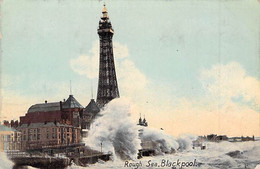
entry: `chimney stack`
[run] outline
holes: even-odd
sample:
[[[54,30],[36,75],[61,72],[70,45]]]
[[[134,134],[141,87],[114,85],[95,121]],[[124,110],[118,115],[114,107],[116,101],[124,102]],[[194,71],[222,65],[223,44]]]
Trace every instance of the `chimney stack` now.
[[[60,109],[62,112],[62,101],[60,101]]]

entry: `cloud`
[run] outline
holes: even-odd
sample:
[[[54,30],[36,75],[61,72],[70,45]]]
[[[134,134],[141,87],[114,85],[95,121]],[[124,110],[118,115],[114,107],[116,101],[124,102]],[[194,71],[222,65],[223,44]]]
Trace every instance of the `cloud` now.
[[[142,96],[139,101],[142,99],[148,99],[150,103],[140,102],[134,102],[137,106],[137,112],[144,114],[145,113],[149,124],[157,128],[164,128],[166,132],[176,135],[184,133],[189,133],[201,135],[214,133],[219,134],[225,134],[229,136],[252,135],[260,135],[259,120],[259,90],[260,86],[257,78],[248,75],[242,65],[236,62],[232,62],[227,64],[217,64],[208,69],[201,69],[198,79],[201,83],[201,89],[203,92],[199,96],[191,98],[181,97],[174,97],[174,91],[179,90],[180,92],[183,88],[171,89],[175,87],[165,85],[161,86],[155,85],[154,82],[150,81],[142,92],[135,94]],[[236,98],[240,98],[240,100],[236,100]]]
[[[139,90],[139,92],[145,88],[148,82],[148,81],[145,75],[135,66],[134,62],[129,59],[125,59],[121,61],[119,61],[118,68],[118,78],[120,86],[120,89],[128,96],[134,96]]]
[[[120,93],[124,93],[122,94],[127,97],[132,97],[145,88],[148,82],[148,80],[146,76],[138,69],[133,61],[129,57],[129,52],[127,46],[119,43],[118,42],[114,42],[113,50],[115,59],[115,63],[117,78],[119,85]],[[79,56],[79,57],[71,60],[70,63],[72,70],[76,72],[81,75],[86,75],[89,79],[94,79],[98,78],[99,62],[99,42],[95,41],[91,49],[88,54]]]
[[[73,71],[74,71],[81,75],[86,75],[88,78],[93,79],[98,77],[99,59],[99,43],[98,41],[94,41],[92,47],[88,54],[79,56],[78,58],[72,59],[70,61],[70,65]],[[120,43],[116,42],[115,41],[113,48],[114,55],[119,61],[128,57],[128,49],[126,45],[121,45]]]
[[[86,75],[89,79],[97,78],[98,74],[98,68],[99,52],[99,48],[98,41],[96,41],[95,43],[94,41],[92,48],[87,55],[82,55],[77,58],[70,60],[70,65],[73,71],[74,71],[81,75]]]
[[[179,133],[187,132],[197,134],[208,134],[212,133],[232,135],[260,135],[259,120],[259,116],[260,82],[254,77],[248,75],[242,65],[236,62],[232,62],[227,64],[218,64],[214,65],[209,69],[205,69],[201,70],[199,79],[202,85],[204,91],[204,95],[197,98],[185,99],[187,98],[177,98],[175,101],[179,103],[176,107],[172,107],[171,111],[163,113],[167,116],[169,120],[163,119],[167,129],[174,133]],[[239,102],[236,98],[240,98]]]
[[[246,72],[242,65],[236,62],[231,62],[231,63],[224,65],[219,64],[212,66],[212,68],[208,70],[202,70],[201,72],[200,79],[205,90],[209,92],[210,95],[216,99],[218,99],[223,103],[229,101],[233,99],[239,99],[244,102],[253,102],[258,108],[260,103],[260,81],[254,77],[246,75]]]

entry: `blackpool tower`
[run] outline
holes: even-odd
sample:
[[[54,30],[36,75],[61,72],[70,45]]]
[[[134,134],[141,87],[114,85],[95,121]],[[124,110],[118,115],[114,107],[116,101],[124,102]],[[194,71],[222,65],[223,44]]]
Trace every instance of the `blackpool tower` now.
[[[99,71],[98,89],[97,94],[97,103],[100,108],[101,108],[110,101],[115,98],[119,98],[119,93],[116,75],[114,59],[113,53],[113,49],[112,38],[114,33],[107,11],[105,4],[104,6],[101,18],[99,22],[98,33],[100,40],[100,50]]]

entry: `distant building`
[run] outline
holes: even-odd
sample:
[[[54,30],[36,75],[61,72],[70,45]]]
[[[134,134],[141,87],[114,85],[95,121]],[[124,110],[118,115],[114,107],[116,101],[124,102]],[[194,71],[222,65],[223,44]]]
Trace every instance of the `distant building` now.
[[[19,124],[18,120],[14,121],[15,120],[11,120],[10,122],[6,120],[4,120],[3,125],[7,127],[10,127],[16,129],[19,125]]]
[[[215,142],[224,141],[228,141],[229,139],[226,135],[222,135],[210,134],[211,135],[207,135],[207,137],[205,137],[206,140]]]
[[[21,150],[40,149],[50,147],[58,147],[64,145],[70,145],[75,144],[80,142],[80,128],[78,127],[74,127],[70,125],[57,123],[58,122],[49,122],[47,123],[39,123],[23,124],[17,128],[21,133],[22,138],[21,139]]]
[[[245,137],[241,136],[241,141],[255,141],[254,134],[252,137],[246,136],[248,137]]]
[[[81,114],[82,123],[81,128],[84,129],[90,129],[90,126],[93,121],[96,117],[97,115],[100,111],[100,110],[97,104],[94,100],[95,99],[91,99],[90,103],[89,103],[83,111],[82,116]]]
[[[218,135],[216,139],[216,141],[228,141],[228,137],[225,135]]]
[[[11,123],[8,122],[10,121],[4,120],[3,123],[3,125],[7,127],[11,127]]]
[[[230,142],[241,142],[242,141],[241,137],[232,137],[227,140]]]
[[[12,128],[2,125],[0,125],[0,152],[14,150],[20,150],[21,146],[21,133],[18,131]]]
[[[255,137],[254,136],[250,137],[249,136],[245,137],[241,136],[242,137],[227,137],[226,135],[222,135],[210,134],[211,135],[203,136],[199,136],[199,139],[206,141],[220,142],[221,141],[237,142],[248,141],[255,141]]]
[[[208,141],[215,141],[217,136],[216,134],[209,134],[211,135],[207,135],[207,137],[206,137]]]
[[[139,121],[137,125],[143,126],[147,127],[148,126],[148,122],[146,121],[145,117],[144,117],[143,121],[140,115]]]

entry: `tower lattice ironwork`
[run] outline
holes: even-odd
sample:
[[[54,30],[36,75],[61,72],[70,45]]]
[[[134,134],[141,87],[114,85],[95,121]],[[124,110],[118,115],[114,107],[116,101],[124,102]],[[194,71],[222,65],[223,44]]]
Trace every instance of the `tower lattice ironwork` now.
[[[100,40],[100,52],[99,73],[98,87],[97,96],[97,103],[99,107],[102,107],[110,101],[115,98],[119,98],[119,93],[116,75],[114,59],[113,52],[113,48],[112,39],[114,32],[113,28],[109,19],[107,11],[105,4],[102,13],[101,19],[99,22],[98,33]]]

